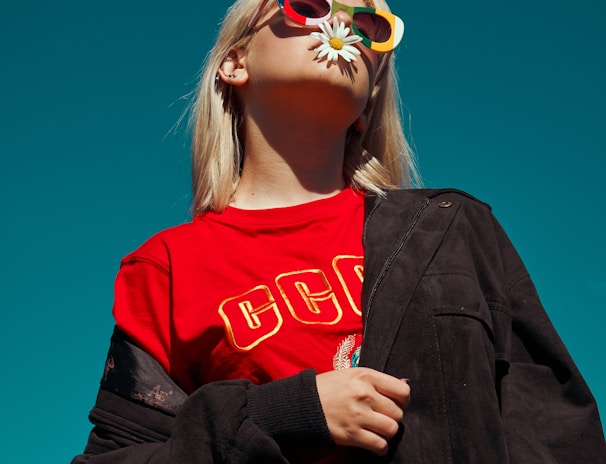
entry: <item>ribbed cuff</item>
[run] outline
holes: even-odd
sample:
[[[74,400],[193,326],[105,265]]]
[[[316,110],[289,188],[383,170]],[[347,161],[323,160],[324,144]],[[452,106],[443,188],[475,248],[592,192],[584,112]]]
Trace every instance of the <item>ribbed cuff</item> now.
[[[261,385],[250,385],[248,389],[248,408],[250,417],[257,426],[275,439],[282,440],[313,440],[316,444],[333,443],[321,405],[316,386],[316,372],[310,369],[291,377],[274,381]]]

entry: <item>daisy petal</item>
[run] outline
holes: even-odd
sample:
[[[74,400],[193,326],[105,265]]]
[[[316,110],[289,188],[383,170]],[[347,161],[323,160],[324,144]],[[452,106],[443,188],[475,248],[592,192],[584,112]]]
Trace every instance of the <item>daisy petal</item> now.
[[[340,55],[348,62],[355,61],[356,59],[356,58],[353,54],[348,51],[344,49],[340,51]]]
[[[355,35],[351,35],[342,39],[345,44],[352,44],[357,43],[362,41],[362,38],[359,36]]]
[[[330,47],[319,52],[317,56],[318,60],[320,60],[330,53]]]

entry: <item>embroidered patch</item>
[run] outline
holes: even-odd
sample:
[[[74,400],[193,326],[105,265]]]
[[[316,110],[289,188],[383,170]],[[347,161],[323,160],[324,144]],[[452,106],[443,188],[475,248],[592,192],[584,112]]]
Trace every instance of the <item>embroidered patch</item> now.
[[[162,390],[160,385],[156,385],[155,387],[146,394],[139,392],[135,393],[134,397],[150,405],[155,406],[160,406],[164,404],[164,403],[173,392],[172,390],[167,392]]]
[[[106,361],[104,372],[103,381],[106,381],[107,379],[108,374],[112,368],[113,369],[115,366],[114,359],[112,355],[109,355]]]
[[[359,362],[361,346],[360,345],[356,346],[358,337],[354,334],[346,337],[339,345],[333,359],[333,368],[336,370],[343,370],[358,366]]]
[[[351,363],[354,368],[359,366],[360,354],[361,350],[361,346],[358,346],[353,353]]]

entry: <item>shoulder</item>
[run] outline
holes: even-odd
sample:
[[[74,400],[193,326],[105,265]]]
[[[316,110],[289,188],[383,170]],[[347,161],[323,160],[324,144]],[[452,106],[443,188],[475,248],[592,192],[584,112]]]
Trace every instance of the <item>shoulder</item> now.
[[[185,249],[189,247],[196,241],[197,229],[195,219],[194,221],[171,227],[158,232],[147,239],[136,249],[124,257],[121,262],[123,264],[135,262],[139,261],[154,264],[164,268],[169,268],[170,256],[181,249]]]
[[[380,235],[382,229],[407,230],[418,230],[431,231],[433,235],[440,236],[446,234],[459,236],[476,242],[478,237],[491,242],[499,241],[504,232],[493,214],[490,206],[465,191],[450,189],[406,189],[389,191],[383,196],[367,196],[366,211],[366,220],[367,232],[378,229]]]
[[[450,201],[473,208],[476,207],[491,210],[491,206],[467,192],[458,189],[450,188],[443,188],[441,189],[404,189],[388,191],[386,197],[386,201],[397,202],[405,202],[411,199],[418,199],[423,198],[431,202],[445,202]]]
[[[492,209],[489,205],[470,194],[461,190],[450,188],[444,188],[442,189],[405,189],[389,190],[383,196],[379,196],[372,194],[367,194],[366,203],[367,214],[378,208],[386,209],[394,211],[405,209],[428,209],[425,207],[433,205],[438,207],[465,211],[471,214],[492,215]],[[429,211],[436,210],[433,208],[429,208]]]

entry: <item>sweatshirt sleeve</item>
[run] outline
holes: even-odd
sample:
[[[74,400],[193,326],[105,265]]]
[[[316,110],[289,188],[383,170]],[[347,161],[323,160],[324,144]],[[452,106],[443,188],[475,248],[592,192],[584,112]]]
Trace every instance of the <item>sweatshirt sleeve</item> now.
[[[128,255],[122,259],[119,271],[115,281],[113,314],[117,326],[133,340],[140,347],[155,359],[171,375],[171,354],[172,348],[170,341],[170,273],[169,260],[163,242],[155,237],[146,243],[137,251]]]
[[[71,464],[90,463],[132,464],[143,463],[165,463],[186,464],[219,462],[224,463],[287,463],[280,444],[295,439],[301,443],[323,444],[331,441],[315,386],[315,371],[309,370],[288,378],[261,385],[255,385],[245,380],[214,382],[201,387],[188,397],[170,378],[159,363],[134,344],[117,328],[113,337],[103,378],[95,406],[91,412],[90,419],[94,426],[83,454],[74,458]]]

